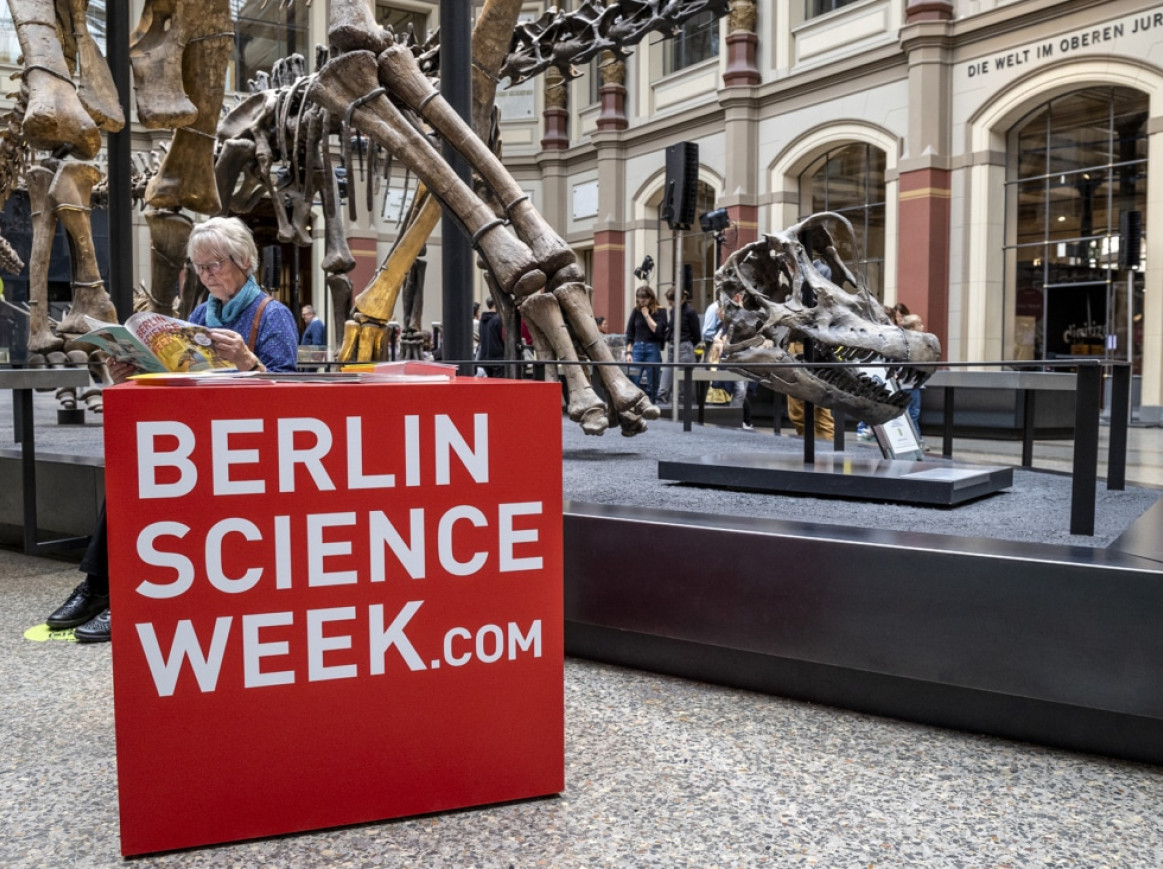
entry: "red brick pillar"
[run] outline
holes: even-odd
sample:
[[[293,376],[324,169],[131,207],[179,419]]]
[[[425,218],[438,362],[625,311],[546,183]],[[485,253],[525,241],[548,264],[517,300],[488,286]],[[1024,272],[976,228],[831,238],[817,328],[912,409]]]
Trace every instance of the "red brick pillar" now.
[[[626,89],[624,85],[625,75],[625,63],[616,59],[612,53],[607,51],[602,54],[603,62],[599,68],[602,81],[600,89],[601,111],[596,123],[598,131],[620,131],[628,128],[628,120],[625,109]]]
[[[723,243],[720,249],[720,265],[732,253],[745,245],[758,240],[759,236],[758,225],[758,217],[759,207],[752,205],[735,205],[727,208],[731,223],[730,227],[723,232]]]
[[[912,312],[921,316],[927,330],[940,338],[943,346],[947,346],[949,296],[948,281],[950,262],[950,219],[951,211],[950,170],[929,168],[903,173],[899,177],[898,297]]]
[[[626,232],[613,230],[598,230],[594,236],[593,262],[594,274],[587,277],[594,291],[593,306],[596,315],[607,316],[611,333],[622,332],[627,315],[624,305],[624,285],[626,270]]]
[[[550,67],[545,74],[545,103],[546,107],[543,111],[544,125],[544,135],[541,141],[542,148],[546,150],[565,150],[569,144],[569,115],[567,105],[567,97],[566,84],[560,73],[554,67]]]
[[[761,78],[756,61],[758,38],[756,31],[757,9],[755,0],[732,0],[728,20],[728,35],[726,36],[727,60],[723,81],[725,87],[759,85]]]
[[[355,267],[348,275],[353,287],[353,298],[366,289],[373,279],[378,263],[378,258],[376,242],[375,238],[349,237],[348,244],[356,263]]]

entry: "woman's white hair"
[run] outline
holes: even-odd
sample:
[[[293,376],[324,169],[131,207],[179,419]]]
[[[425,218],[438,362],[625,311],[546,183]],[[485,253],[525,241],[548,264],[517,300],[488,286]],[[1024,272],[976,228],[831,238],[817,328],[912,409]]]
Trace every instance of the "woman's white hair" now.
[[[254,276],[258,263],[258,250],[251,231],[240,219],[233,217],[213,217],[206,221],[195,225],[191,231],[187,246],[187,255],[190,260],[221,260],[230,259],[250,276]]]

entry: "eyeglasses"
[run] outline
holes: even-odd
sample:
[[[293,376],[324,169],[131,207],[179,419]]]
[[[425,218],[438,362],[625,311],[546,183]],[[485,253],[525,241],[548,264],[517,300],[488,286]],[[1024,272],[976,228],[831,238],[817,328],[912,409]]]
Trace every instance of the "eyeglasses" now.
[[[195,269],[197,274],[217,275],[228,260],[215,261],[203,263],[196,263],[192,261],[190,263]]]

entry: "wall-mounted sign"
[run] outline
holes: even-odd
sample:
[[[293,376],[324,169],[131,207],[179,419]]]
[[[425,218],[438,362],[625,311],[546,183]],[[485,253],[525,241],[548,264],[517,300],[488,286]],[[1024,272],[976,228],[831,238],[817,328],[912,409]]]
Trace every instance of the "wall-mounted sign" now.
[[[995,54],[987,58],[979,58],[961,65],[967,78],[975,79],[1015,70],[1026,71],[1032,66],[1065,57],[1092,49],[1106,51],[1116,49],[1112,44],[1126,36],[1133,36],[1152,30],[1163,29],[1163,11],[1151,11],[1144,13],[1129,15],[1112,22],[1085,28]]]
[[[596,216],[598,212],[599,193],[597,180],[574,185],[572,189],[572,219],[583,219]]]

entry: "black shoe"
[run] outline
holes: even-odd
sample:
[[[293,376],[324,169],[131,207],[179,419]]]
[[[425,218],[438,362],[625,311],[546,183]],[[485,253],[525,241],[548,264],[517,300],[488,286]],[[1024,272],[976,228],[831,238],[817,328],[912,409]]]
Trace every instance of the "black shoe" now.
[[[109,607],[109,594],[95,594],[91,590],[87,580],[76,587],[64,604],[51,614],[45,621],[51,630],[61,630],[83,625]]]
[[[83,625],[75,629],[74,633],[78,643],[90,643],[109,642],[111,638],[111,617],[109,608],[105,608],[102,612]]]

